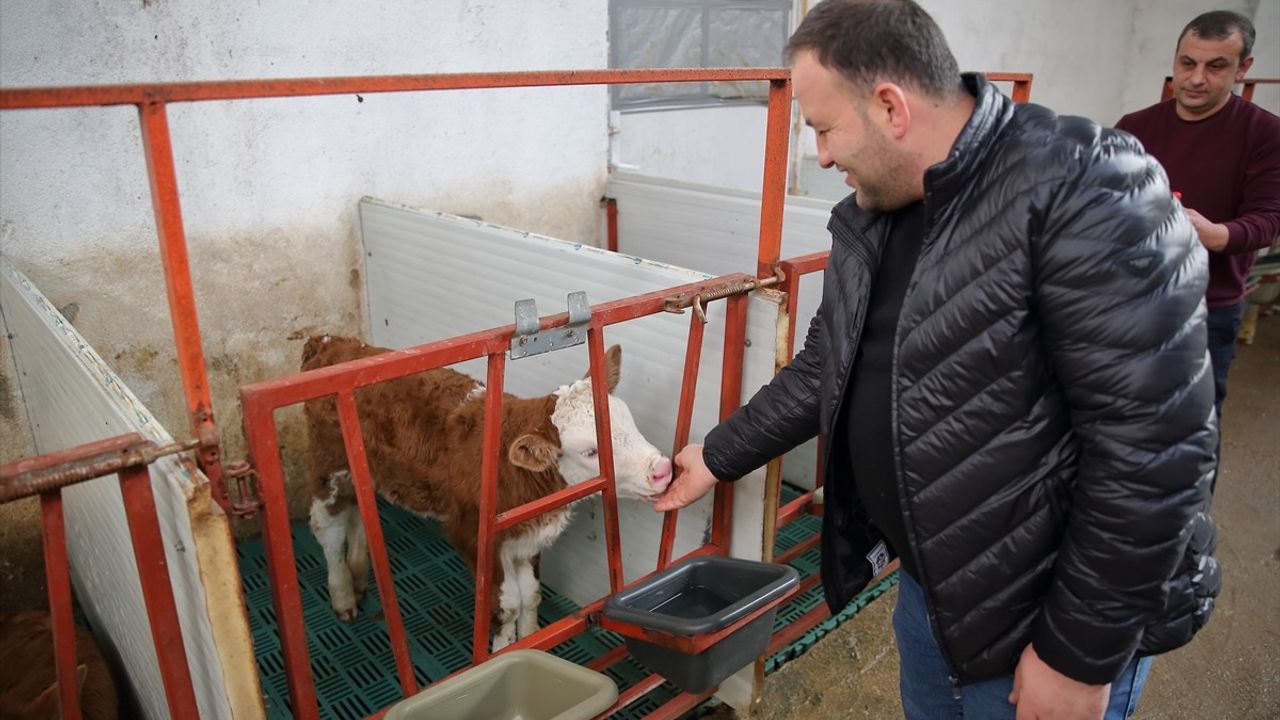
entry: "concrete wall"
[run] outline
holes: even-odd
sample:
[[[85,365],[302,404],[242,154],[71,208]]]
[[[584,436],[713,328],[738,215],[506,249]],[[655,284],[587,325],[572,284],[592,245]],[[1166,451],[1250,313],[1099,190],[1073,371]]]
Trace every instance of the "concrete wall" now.
[[[358,198],[371,194],[594,243],[607,161],[607,91],[603,86],[419,94],[393,94],[174,105],[170,121],[214,406],[232,458],[241,456],[236,387],[295,369],[302,334],[318,331],[361,333],[362,266],[355,226]],[[376,2],[221,4],[184,0],[131,3],[62,1],[0,4],[0,84],[5,87],[159,81],[605,67],[607,63],[607,6],[592,0],[558,0],[525,5],[498,0],[448,3]],[[76,303],[76,326],[175,433],[187,427],[170,328],[136,112],[132,107],[0,113],[0,217],[14,228],[0,250],[60,306]],[[24,451],[6,442],[4,460]],[[295,447],[300,437],[285,430],[283,442]]]

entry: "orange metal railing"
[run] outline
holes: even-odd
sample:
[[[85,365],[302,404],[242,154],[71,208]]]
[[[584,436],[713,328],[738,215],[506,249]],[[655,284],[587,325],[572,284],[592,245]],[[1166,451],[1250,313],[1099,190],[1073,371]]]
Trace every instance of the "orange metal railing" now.
[[[0,467],[0,504],[38,495],[40,499],[44,555],[61,715],[68,720],[81,718],[69,564],[61,492],[64,487],[114,473],[118,475],[142,591],[163,686],[171,717],[198,717],[198,712],[174,598],[147,465],[159,457],[189,450],[197,442],[177,443],[160,447],[131,433],[36,457],[25,458]]]
[[[623,579],[602,335],[606,326],[668,311],[690,298],[716,298],[727,286],[739,293],[728,297],[721,413],[724,417],[737,408],[741,392],[743,335],[746,317],[745,292],[758,284],[745,274],[658,291],[593,307],[587,331],[601,476],[501,513],[497,506],[497,464],[505,359],[515,327],[507,326],[242,387],[241,392],[245,430],[264,501],[264,542],[295,717],[318,717],[285,498],[284,482],[273,415],[275,409],[336,394],[346,450],[402,689],[406,697],[417,690],[377,511],[375,494],[356,412],[354,392],[361,387],[481,357],[488,359],[474,617],[473,662],[488,658],[494,538],[496,532],[597,492],[602,493],[611,594],[623,588]],[[587,630],[606,599],[602,599],[516,643],[511,648],[551,648]],[[726,553],[731,512],[728,484],[721,484],[714,499],[712,540],[690,554]],[[677,413],[677,441],[687,437],[695,393],[691,383],[683,387]],[[703,334],[702,321],[693,315],[685,367],[696,372]],[[665,518],[659,556],[670,559],[672,549],[675,512]],[[566,325],[567,314],[542,318],[541,330]],[[666,641],[674,647],[685,647],[674,636]],[[699,638],[703,647],[718,638]],[[609,626],[626,634],[635,631]]]

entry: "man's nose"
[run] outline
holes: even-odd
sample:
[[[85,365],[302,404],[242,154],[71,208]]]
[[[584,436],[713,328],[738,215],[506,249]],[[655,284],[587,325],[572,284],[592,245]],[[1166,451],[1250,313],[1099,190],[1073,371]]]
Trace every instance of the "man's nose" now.
[[[827,145],[821,134],[817,134],[816,141],[818,153],[818,160],[820,167],[826,169],[832,167],[834,162],[827,148]]]

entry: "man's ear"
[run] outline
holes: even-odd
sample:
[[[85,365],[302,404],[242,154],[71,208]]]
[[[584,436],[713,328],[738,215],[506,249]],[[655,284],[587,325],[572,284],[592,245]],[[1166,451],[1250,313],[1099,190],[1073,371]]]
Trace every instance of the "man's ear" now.
[[[605,354],[605,363],[606,385],[608,393],[612,394],[617,386],[620,379],[620,369],[622,352],[620,345],[613,345],[608,348]],[[590,369],[584,374],[584,379],[590,379]]]
[[[1235,82],[1239,83],[1243,82],[1246,74],[1254,62],[1254,58],[1251,56],[1241,61],[1238,67],[1235,77]]]
[[[911,114],[905,91],[898,85],[888,82],[880,82],[875,85],[872,91],[870,113],[873,118],[877,118],[877,122],[882,123],[882,128],[895,139],[900,139],[906,134],[911,122]]]
[[[534,434],[526,433],[517,437],[509,448],[508,455],[510,462],[518,467],[534,472],[545,472],[556,468],[558,458],[561,452],[560,448],[544,437]]]

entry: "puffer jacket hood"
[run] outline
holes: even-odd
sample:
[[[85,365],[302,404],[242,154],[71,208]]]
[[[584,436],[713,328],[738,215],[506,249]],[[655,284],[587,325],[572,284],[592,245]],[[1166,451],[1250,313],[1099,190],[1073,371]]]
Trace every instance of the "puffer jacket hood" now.
[[[1222,583],[1213,555],[1215,531],[1207,513],[1217,433],[1204,327],[1207,258],[1160,168],[1131,137],[1032,104],[1015,105],[977,75],[964,76],[976,107],[948,157],[925,174],[926,237],[901,309],[894,349],[892,401],[895,464],[909,547],[927,597],[935,632],[957,683],[968,683],[1011,673],[1028,642],[1054,668],[1084,683],[1110,683],[1135,654],[1150,655],[1184,645],[1206,620]],[[841,438],[839,420],[874,275],[890,224],[886,216],[861,210],[851,197],[835,206],[829,227],[833,238],[821,304],[800,354],[767,387],[707,436],[703,457],[717,477],[733,480],[810,437]],[[844,452],[830,452],[825,461],[822,577],[829,606],[837,611],[865,586],[884,557],[876,548],[884,540],[860,505]]]

